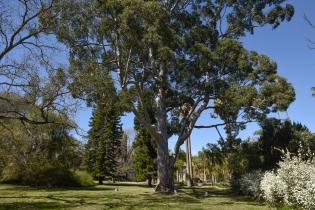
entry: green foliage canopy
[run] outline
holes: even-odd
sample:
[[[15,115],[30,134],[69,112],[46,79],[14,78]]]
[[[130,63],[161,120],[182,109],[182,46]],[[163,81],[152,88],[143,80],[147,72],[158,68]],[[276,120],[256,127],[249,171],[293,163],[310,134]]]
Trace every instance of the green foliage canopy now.
[[[167,190],[171,189],[172,170],[180,147],[191,133],[203,111],[210,109],[213,114],[220,117],[227,124],[238,124],[236,120],[242,117],[246,122],[250,119],[260,119],[269,112],[286,109],[294,98],[294,90],[286,80],[277,75],[276,64],[267,57],[248,51],[236,40],[248,32],[253,33],[255,28],[269,24],[276,28],[283,21],[290,20],[294,12],[293,6],[284,4],[285,0],[272,0],[266,1],[252,0],[248,1],[238,0],[204,0],[192,1],[170,0],[166,1],[152,0],[87,0],[78,2],[72,0],[59,15],[58,25],[54,29],[59,39],[67,45],[70,51],[70,67],[75,87],[82,96],[88,96],[98,93],[106,95],[105,90],[92,85],[109,76],[114,82],[121,102],[128,111],[132,111],[141,124],[147,129],[157,142],[159,176],[161,185]],[[144,95],[147,89],[153,92],[151,101],[155,109],[153,122],[149,114]],[[169,158],[168,139],[173,134],[178,134],[178,139],[174,149],[174,157]],[[141,111],[137,105],[141,104]]]

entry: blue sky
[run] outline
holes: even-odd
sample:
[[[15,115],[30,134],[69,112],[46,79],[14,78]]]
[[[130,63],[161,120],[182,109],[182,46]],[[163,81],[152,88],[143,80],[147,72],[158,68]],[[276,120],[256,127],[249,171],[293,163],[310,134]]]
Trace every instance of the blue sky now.
[[[247,49],[256,51],[262,54],[268,55],[272,59],[278,63],[278,73],[292,83],[296,92],[296,100],[293,102],[288,111],[290,119],[303,123],[313,132],[315,132],[315,97],[312,97],[311,87],[315,85],[315,50],[310,50],[308,46],[308,39],[313,39],[315,42],[315,30],[310,27],[303,18],[304,13],[315,23],[315,0],[293,0],[288,2],[295,6],[295,17],[288,23],[284,23],[274,30],[269,26],[257,29],[254,35],[248,35],[240,40]],[[192,145],[192,153],[195,154],[204,146],[208,143],[215,143],[219,138],[215,129],[195,129],[192,133],[191,137]],[[89,129],[88,124],[91,113],[91,109],[85,108],[77,114],[76,119],[79,126],[85,131]],[[259,127],[255,124],[248,124],[246,130],[242,131],[239,136],[242,138],[246,138],[252,135]],[[129,130],[133,128],[133,114],[128,114],[122,118],[124,130]],[[206,113],[199,119],[197,124],[207,124],[207,115]],[[172,149],[176,139],[172,138],[169,143]],[[285,114],[281,114],[281,117],[285,117]]]

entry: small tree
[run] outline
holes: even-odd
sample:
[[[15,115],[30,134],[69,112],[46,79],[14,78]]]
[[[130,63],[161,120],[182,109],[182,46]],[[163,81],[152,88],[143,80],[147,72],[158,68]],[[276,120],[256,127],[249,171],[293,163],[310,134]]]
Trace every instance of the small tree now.
[[[152,136],[144,126],[140,124],[136,118],[134,122],[134,127],[137,132],[137,135],[135,140],[133,146],[135,150],[134,163],[136,175],[136,179],[140,180],[147,179],[149,187],[151,186],[153,177],[157,175],[157,164],[156,160],[157,158],[157,150],[156,143],[152,137]],[[148,90],[146,91],[144,100],[146,105],[147,110],[152,121],[154,121],[154,107],[151,102],[152,92]],[[143,110],[139,104],[138,108],[141,112],[144,116]]]
[[[215,182],[215,178],[213,172],[215,166],[218,165],[222,164],[224,160],[224,154],[216,144],[207,144],[207,148],[204,150],[205,156],[206,157],[209,168],[209,169],[211,176],[211,181],[214,186]]]
[[[203,146],[201,150],[201,151],[198,152],[198,159],[197,159],[200,166],[198,168],[202,170],[202,176],[203,182],[206,182],[207,180],[207,172],[209,168],[208,161],[206,155],[206,150]]]
[[[186,180],[187,177],[186,176],[187,169],[186,166],[187,157],[186,159],[186,152],[184,150],[180,149],[174,166],[174,170],[175,170],[177,174],[176,175],[177,181],[180,182],[184,181],[184,175]]]
[[[152,180],[157,173],[157,166],[156,161],[157,155],[156,150],[156,146],[151,136],[146,130],[146,129],[142,127],[141,129],[141,127],[137,129],[137,135],[135,140],[133,146],[135,150],[134,159],[134,164],[136,175],[136,179],[140,180],[147,179],[149,187],[150,186],[152,186]]]

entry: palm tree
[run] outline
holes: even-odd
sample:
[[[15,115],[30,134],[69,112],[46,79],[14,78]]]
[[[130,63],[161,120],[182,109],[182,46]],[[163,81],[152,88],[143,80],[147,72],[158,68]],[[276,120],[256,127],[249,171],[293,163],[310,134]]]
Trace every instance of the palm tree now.
[[[213,170],[216,165],[222,165],[224,161],[224,154],[221,150],[218,145],[214,144],[207,144],[207,146],[204,150],[203,152],[208,164],[209,168],[209,169],[211,176],[212,185],[214,185],[216,181],[214,176],[213,174]]]
[[[203,147],[201,151],[198,152],[198,158],[200,163],[200,167],[198,168],[202,168],[202,179],[204,183],[207,181],[207,168],[208,168],[207,166],[209,165],[208,162],[206,155],[206,149]]]

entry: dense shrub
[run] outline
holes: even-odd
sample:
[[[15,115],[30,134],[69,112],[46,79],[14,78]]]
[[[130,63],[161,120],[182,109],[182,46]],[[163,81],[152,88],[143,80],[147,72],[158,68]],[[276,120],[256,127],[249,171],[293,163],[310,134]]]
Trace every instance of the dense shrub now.
[[[10,132],[6,129],[0,128],[0,181],[10,183],[20,184],[32,186],[44,186],[48,187],[69,186],[80,186],[81,184],[76,179],[76,177],[72,170],[81,168],[83,160],[83,151],[81,143],[69,135],[71,129],[60,125],[52,125],[32,126],[34,125],[24,126],[17,122],[8,122],[8,126],[12,131]]]
[[[2,172],[0,181],[3,183],[16,184],[21,183],[22,178],[22,174],[20,168],[14,167],[10,166],[12,167],[5,167]]]
[[[43,170],[42,170],[37,173],[32,176],[34,177],[29,177],[29,180],[24,180],[25,184],[33,185],[37,186],[54,187],[71,187],[80,186],[80,185],[75,178],[73,174],[70,170],[59,168],[48,168]]]
[[[42,187],[71,187],[90,186],[94,184],[92,177],[87,173],[83,171],[75,171],[63,168],[49,167],[45,167],[41,169],[27,170],[22,171],[20,170],[16,170],[16,168],[12,168],[5,171],[4,175],[1,181],[6,183],[19,184],[31,186]]]
[[[291,207],[295,209],[304,209],[308,210],[315,209],[315,162],[311,157],[307,160],[304,159],[300,153],[298,156],[291,157],[291,153],[287,153],[284,157],[283,161],[280,162],[278,170],[274,172],[267,172],[265,173],[261,182],[261,190],[262,190],[264,199],[269,203],[277,206],[282,205],[286,205]]]
[[[245,195],[251,196],[252,198],[256,199],[260,198],[261,192],[260,188],[260,184],[263,174],[260,170],[256,170],[249,173],[244,174],[239,181],[240,189],[241,193]]]
[[[81,171],[77,170],[73,172],[73,175],[77,183],[81,186],[90,186],[94,185],[94,181],[91,175],[85,171]]]

